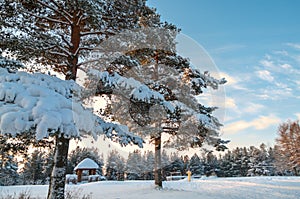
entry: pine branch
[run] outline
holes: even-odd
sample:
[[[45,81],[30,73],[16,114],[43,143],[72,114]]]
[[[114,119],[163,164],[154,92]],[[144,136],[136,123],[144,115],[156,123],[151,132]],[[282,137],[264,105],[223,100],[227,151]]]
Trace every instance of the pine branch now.
[[[110,35],[111,36],[117,34],[115,32],[103,31],[97,31],[93,32],[84,32],[80,33],[81,36],[96,35]]]
[[[95,59],[91,60],[82,62],[76,66],[83,70],[83,68],[81,66],[92,63],[99,61],[99,59]],[[88,72],[87,70],[86,72]]]
[[[72,56],[72,54],[70,53],[71,52],[59,45],[55,46],[57,47],[69,56]]]
[[[24,12],[32,16],[37,17],[37,18],[46,20],[50,22],[62,24],[66,25],[70,25],[69,23],[62,21],[58,20],[48,17],[44,16],[40,16],[31,12],[25,11]]]
[[[69,56],[67,55],[66,54],[54,51],[49,51],[50,54],[55,55],[62,56],[67,58]]]
[[[65,14],[71,19],[73,18],[72,15],[71,15],[58,5],[54,0],[50,0],[50,2],[52,2],[57,8],[61,8],[61,11]],[[69,19],[68,18],[62,15],[65,19]],[[71,23],[71,20],[70,21]]]
[[[84,17],[85,16],[81,15],[78,20],[76,24],[76,26],[80,26],[79,25],[83,19]]]
[[[57,8],[53,7],[48,4],[47,4],[40,0],[37,1],[37,2],[53,11],[57,13],[67,20],[69,22],[66,24],[71,25],[72,23],[72,16],[67,13],[62,9],[62,12],[61,12],[57,9],[59,8],[56,3],[52,0],[51,1],[53,4],[57,6]],[[65,15],[66,13],[68,16],[68,17]],[[70,18],[70,19],[68,18],[69,16]]]
[[[60,35],[59,33],[59,35],[64,42],[69,46],[67,47],[71,47],[71,45],[69,41],[67,41],[65,37],[63,36],[65,35]]]

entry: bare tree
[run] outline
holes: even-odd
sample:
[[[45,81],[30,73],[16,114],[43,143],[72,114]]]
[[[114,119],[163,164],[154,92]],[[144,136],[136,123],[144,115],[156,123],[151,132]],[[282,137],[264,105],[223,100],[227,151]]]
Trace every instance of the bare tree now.
[[[289,162],[286,162],[287,166],[292,170],[294,171],[295,175],[299,175],[300,163],[300,128],[299,121],[288,121],[286,122],[281,124],[278,129],[278,133],[279,137],[276,140],[278,147],[278,152],[280,153],[281,157],[285,157],[285,159]]]

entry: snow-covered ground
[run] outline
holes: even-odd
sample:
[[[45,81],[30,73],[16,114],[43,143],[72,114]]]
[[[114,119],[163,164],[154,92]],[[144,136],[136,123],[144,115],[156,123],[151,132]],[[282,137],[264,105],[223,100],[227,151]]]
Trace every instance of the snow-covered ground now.
[[[188,183],[187,180],[175,181],[167,181],[163,183],[164,189],[160,190],[155,189],[153,181],[127,181],[123,182],[111,181],[105,181],[73,185],[67,185],[67,191],[69,191],[76,195],[88,195],[95,199],[133,199],[137,198],[150,199],[162,198],[183,199],[181,198],[190,199],[198,198],[205,199],[286,199],[300,199],[300,177],[258,177],[236,178],[206,178],[204,177],[200,179],[195,179]],[[25,191],[35,198],[45,198],[47,194],[47,190],[48,186],[44,185],[36,185],[32,186],[16,186],[0,187],[0,198],[6,195],[11,195],[20,193]]]

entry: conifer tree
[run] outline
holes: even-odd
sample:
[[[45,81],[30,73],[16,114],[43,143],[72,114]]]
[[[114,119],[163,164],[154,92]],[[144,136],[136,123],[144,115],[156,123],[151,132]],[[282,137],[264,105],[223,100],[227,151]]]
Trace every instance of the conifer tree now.
[[[154,169],[155,160],[154,153],[151,151],[147,151],[146,153],[145,151],[144,157],[145,161],[145,165],[148,165],[144,168],[146,169],[144,173],[144,179],[147,180],[153,180],[154,178],[154,171],[153,173]]]
[[[55,70],[64,74],[66,80],[76,80],[78,68],[86,63],[84,58],[91,50],[95,50],[102,41],[115,34],[123,30],[138,27],[138,19],[144,15],[145,0],[127,0],[123,1],[105,0],[79,0],[73,1],[51,0],[37,0],[15,1],[5,0],[0,2],[0,22],[1,26],[0,35],[0,43],[1,51],[5,51],[14,56],[19,60],[38,63],[52,67]],[[52,173],[48,198],[64,198],[65,168],[67,164],[67,158],[69,143],[69,138],[57,135],[55,145],[55,158],[53,172],[64,171],[59,173]]]
[[[0,186],[4,186],[13,185],[17,184],[19,179],[19,175],[17,171],[18,169],[18,164],[15,158],[16,158],[15,155],[17,155],[21,148],[25,149],[23,147],[18,145],[20,143],[10,142],[11,140],[6,137],[7,136],[0,135],[0,182]]]
[[[145,167],[146,166],[145,163],[144,159],[141,154],[141,151],[139,150],[135,150],[131,153],[129,153],[126,165],[126,169],[127,179],[130,180],[138,180],[142,179],[144,171],[146,170]]]
[[[125,159],[121,156],[117,150],[112,150],[108,155],[106,163],[106,176],[107,180],[124,180],[124,175],[125,171],[126,163]]]
[[[189,162],[189,168],[193,175],[203,175],[204,173],[204,165],[202,161],[200,160],[199,156],[195,153],[191,158]]]
[[[227,82],[223,79],[218,80],[210,76],[208,72],[201,73],[200,71],[192,68],[188,60],[176,54],[175,49],[175,37],[177,33],[177,29],[173,26],[165,26],[152,30],[142,28],[140,32],[136,33],[129,33],[133,38],[143,35],[141,42],[137,41],[129,44],[138,49],[128,49],[130,50],[107,65],[107,70],[102,72],[91,71],[90,76],[97,82],[88,85],[98,85],[92,90],[96,90],[100,94],[110,94],[108,108],[113,115],[113,119],[121,123],[127,124],[130,130],[150,139],[154,146],[155,156],[155,184],[161,187],[161,150],[162,146],[175,148],[181,150],[191,147],[202,147],[204,143],[212,145],[218,150],[224,150],[227,142],[219,138],[219,129],[221,125],[219,121],[212,114],[216,107],[206,107],[196,100],[196,96],[200,95],[206,87],[210,87],[216,90],[220,84]],[[169,139],[163,144],[161,138],[163,134],[170,134]],[[117,39],[112,38],[112,45],[119,40],[119,36]],[[157,35],[154,40],[150,35]]]
[[[14,2],[8,0],[1,2],[1,24],[3,28],[0,35],[1,49],[10,52],[20,60],[28,61],[33,60],[44,65],[51,65],[53,69],[64,74],[66,80],[76,80],[78,68],[88,72],[89,64],[99,61],[99,57],[92,59],[95,51],[102,55],[114,54],[117,59],[112,62],[108,62],[110,66],[104,69],[106,71],[98,76],[101,81],[96,90],[98,94],[108,94],[121,83],[129,87],[125,93],[130,102],[129,106],[123,106],[122,102],[117,104],[123,107],[129,107],[129,111],[124,112],[130,115],[135,124],[143,128],[142,132],[152,139],[155,147],[155,182],[158,186],[162,186],[161,168],[161,148],[162,144],[161,137],[163,132],[172,135],[166,144],[180,149],[191,147],[201,146],[205,143],[215,146],[217,150],[224,150],[226,142],[219,138],[219,128],[221,124],[212,114],[216,107],[206,107],[196,100],[197,95],[201,94],[204,88],[210,87],[214,89],[226,82],[224,79],[218,80],[210,76],[208,72],[201,72],[192,68],[188,60],[176,55],[174,38],[178,31],[175,26],[161,23],[155,10],[147,8],[144,0],[130,0],[120,1],[108,0],[104,1],[96,0],[83,1],[33,0]],[[66,166],[66,160],[68,149],[69,139],[56,135],[56,146],[54,166],[56,172]],[[58,185],[63,188],[62,179],[64,172],[59,178],[52,178],[48,198],[63,197],[63,189],[54,191]],[[143,35],[147,37],[145,41],[155,40],[155,43],[150,42],[134,44],[132,49],[128,49],[128,42],[123,43],[122,40],[132,40],[144,41]],[[131,73],[136,74],[144,74],[147,78],[135,79],[134,84],[127,84],[122,80],[129,80]],[[121,30],[140,28],[147,34],[128,34]],[[115,44],[125,46],[127,50],[116,50]],[[139,93],[149,93],[148,98],[142,97]],[[153,117],[148,114],[154,113],[162,113]],[[150,131],[145,131],[145,125],[149,127]],[[117,36],[110,41],[111,36]],[[130,127],[135,130],[140,127]],[[157,28],[153,33],[152,28]],[[117,114],[113,113],[116,119]],[[157,120],[151,121],[154,117]],[[118,118],[118,122],[123,121]]]
[[[75,149],[70,152],[68,156],[68,160],[67,173],[71,174],[74,172],[74,168],[83,160],[86,158],[89,158],[96,162],[99,167],[102,168],[103,164],[104,165],[103,161],[103,157],[99,154],[98,149],[93,147],[92,148],[88,148],[84,147],[82,148],[77,146]],[[102,171],[100,168],[99,171],[97,171],[98,174],[102,174]]]
[[[45,166],[46,168],[45,162],[46,164],[45,156],[45,152],[44,152],[40,150],[36,149],[25,159],[24,164],[22,171],[23,184],[41,184],[44,179],[46,178],[45,173]]]

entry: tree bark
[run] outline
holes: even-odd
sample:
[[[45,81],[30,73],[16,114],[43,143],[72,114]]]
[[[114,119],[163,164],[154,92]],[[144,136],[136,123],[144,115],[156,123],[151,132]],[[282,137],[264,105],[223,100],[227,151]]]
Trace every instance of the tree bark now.
[[[63,138],[65,137],[60,137],[56,136],[56,141],[54,157],[54,162],[53,169],[51,175],[48,193],[47,199],[64,199],[65,184],[66,178],[66,173],[67,163],[69,144],[69,139]],[[76,81],[77,72],[78,66],[77,67],[78,61],[78,50],[81,39],[80,34],[80,26],[76,24],[79,17],[74,15],[73,21],[73,25],[71,27],[71,44],[69,51],[72,54],[68,58],[69,66],[69,70],[65,77],[66,80],[72,80]]]
[[[160,132],[158,136],[154,138],[155,148],[155,157],[154,174],[155,184],[158,188],[162,188],[162,176],[161,159],[161,134]],[[153,75],[154,75],[153,79],[157,81],[159,77],[158,70],[158,54],[156,51],[155,58],[156,62],[154,66],[155,66]],[[162,124],[159,124],[159,128],[161,125]]]
[[[155,158],[154,173],[155,185],[160,188],[162,188],[162,176],[161,159],[161,136],[157,137],[155,137]]]
[[[69,145],[69,139],[67,139],[63,137],[58,137],[57,135],[56,140],[54,158],[54,163],[52,173],[51,175],[49,187],[47,199],[64,199],[65,184],[66,176],[66,170],[67,160]]]

